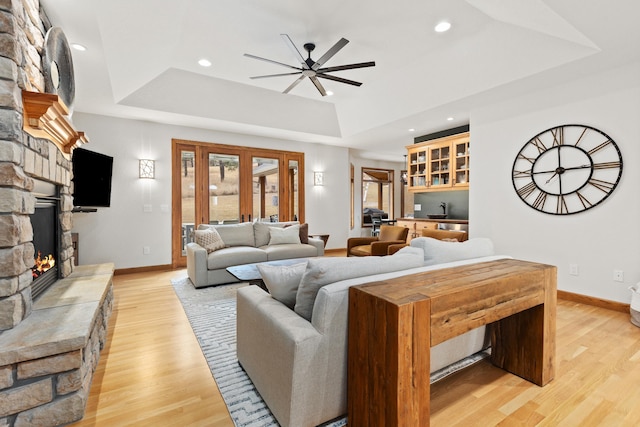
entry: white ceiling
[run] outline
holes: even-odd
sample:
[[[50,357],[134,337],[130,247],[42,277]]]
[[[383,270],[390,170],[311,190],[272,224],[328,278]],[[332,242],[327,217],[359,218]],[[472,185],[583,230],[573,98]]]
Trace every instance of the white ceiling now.
[[[73,51],[76,86],[75,111],[109,115],[287,139],[340,145],[356,148],[372,158],[401,158],[405,147],[416,136],[468,123],[470,112],[488,102],[493,102],[636,61],[640,59],[640,3],[636,0],[394,0],[325,0],[318,2],[291,0],[40,0],[53,25],[62,27],[70,43],[80,43],[88,48],[86,52]],[[304,42],[317,44],[312,57],[316,60],[342,37],[351,41],[324,66],[376,61],[375,67],[332,73],[338,76],[364,83],[360,88],[322,79],[323,86],[336,94],[323,98],[307,78],[288,94],[281,94],[297,76],[250,80],[250,76],[289,72],[287,68],[242,56],[248,53],[292,65],[298,64],[280,35],[288,34],[302,53]],[[443,19],[453,23],[452,30],[438,35],[432,28]],[[202,57],[214,64],[206,69],[196,63]]]

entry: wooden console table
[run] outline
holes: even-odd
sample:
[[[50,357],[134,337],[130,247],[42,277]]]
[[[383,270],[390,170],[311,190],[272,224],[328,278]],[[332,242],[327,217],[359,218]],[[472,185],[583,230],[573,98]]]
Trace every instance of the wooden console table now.
[[[371,426],[430,426],[430,347],[483,325],[491,324],[492,364],[543,387],[555,376],[556,275],[558,270],[553,266],[511,259],[505,259],[422,273],[353,287],[349,294],[348,378],[348,423],[350,427]]]

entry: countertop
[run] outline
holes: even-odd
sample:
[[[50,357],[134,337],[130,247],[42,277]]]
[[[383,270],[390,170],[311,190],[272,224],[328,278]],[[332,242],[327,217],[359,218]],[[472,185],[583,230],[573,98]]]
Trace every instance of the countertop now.
[[[397,221],[404,221],[427,222],[444,223],[463,224],[468,224],[469,222],[468,220],[464,219],[440,219],[418,218],[397,218]]]

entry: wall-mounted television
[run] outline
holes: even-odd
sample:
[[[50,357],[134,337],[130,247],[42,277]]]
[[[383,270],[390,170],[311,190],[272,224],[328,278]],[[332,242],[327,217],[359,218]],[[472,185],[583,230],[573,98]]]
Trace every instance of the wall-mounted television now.
[[[109,207],[110,205],[113,157],[79,148],[73,150],[72,160],[73,182],[73,190],[74,206],[77,208],[86,208]]]

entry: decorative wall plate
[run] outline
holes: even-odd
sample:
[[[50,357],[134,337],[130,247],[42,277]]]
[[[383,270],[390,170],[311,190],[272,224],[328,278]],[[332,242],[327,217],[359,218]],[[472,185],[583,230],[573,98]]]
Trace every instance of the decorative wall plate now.
[[[616,143],[605,133],[595,128],[584,125],[562,125],[541,132],[526,143],[515,158],[512,171],[512,183],[517,194],[527,205],[541,212],[557,215],[568,215],[588,210],[603,202],[615,189],[621,178],[623,166],[622,155]]]
[[[75,95],[74,73],[71,52],[66,38],[61,28],[57,27],[52,27],[47,32],[45,36],[44,46],[43,67],[45,82],[45,91],[59,96],[68,109],[70,113],[72,112]]]

